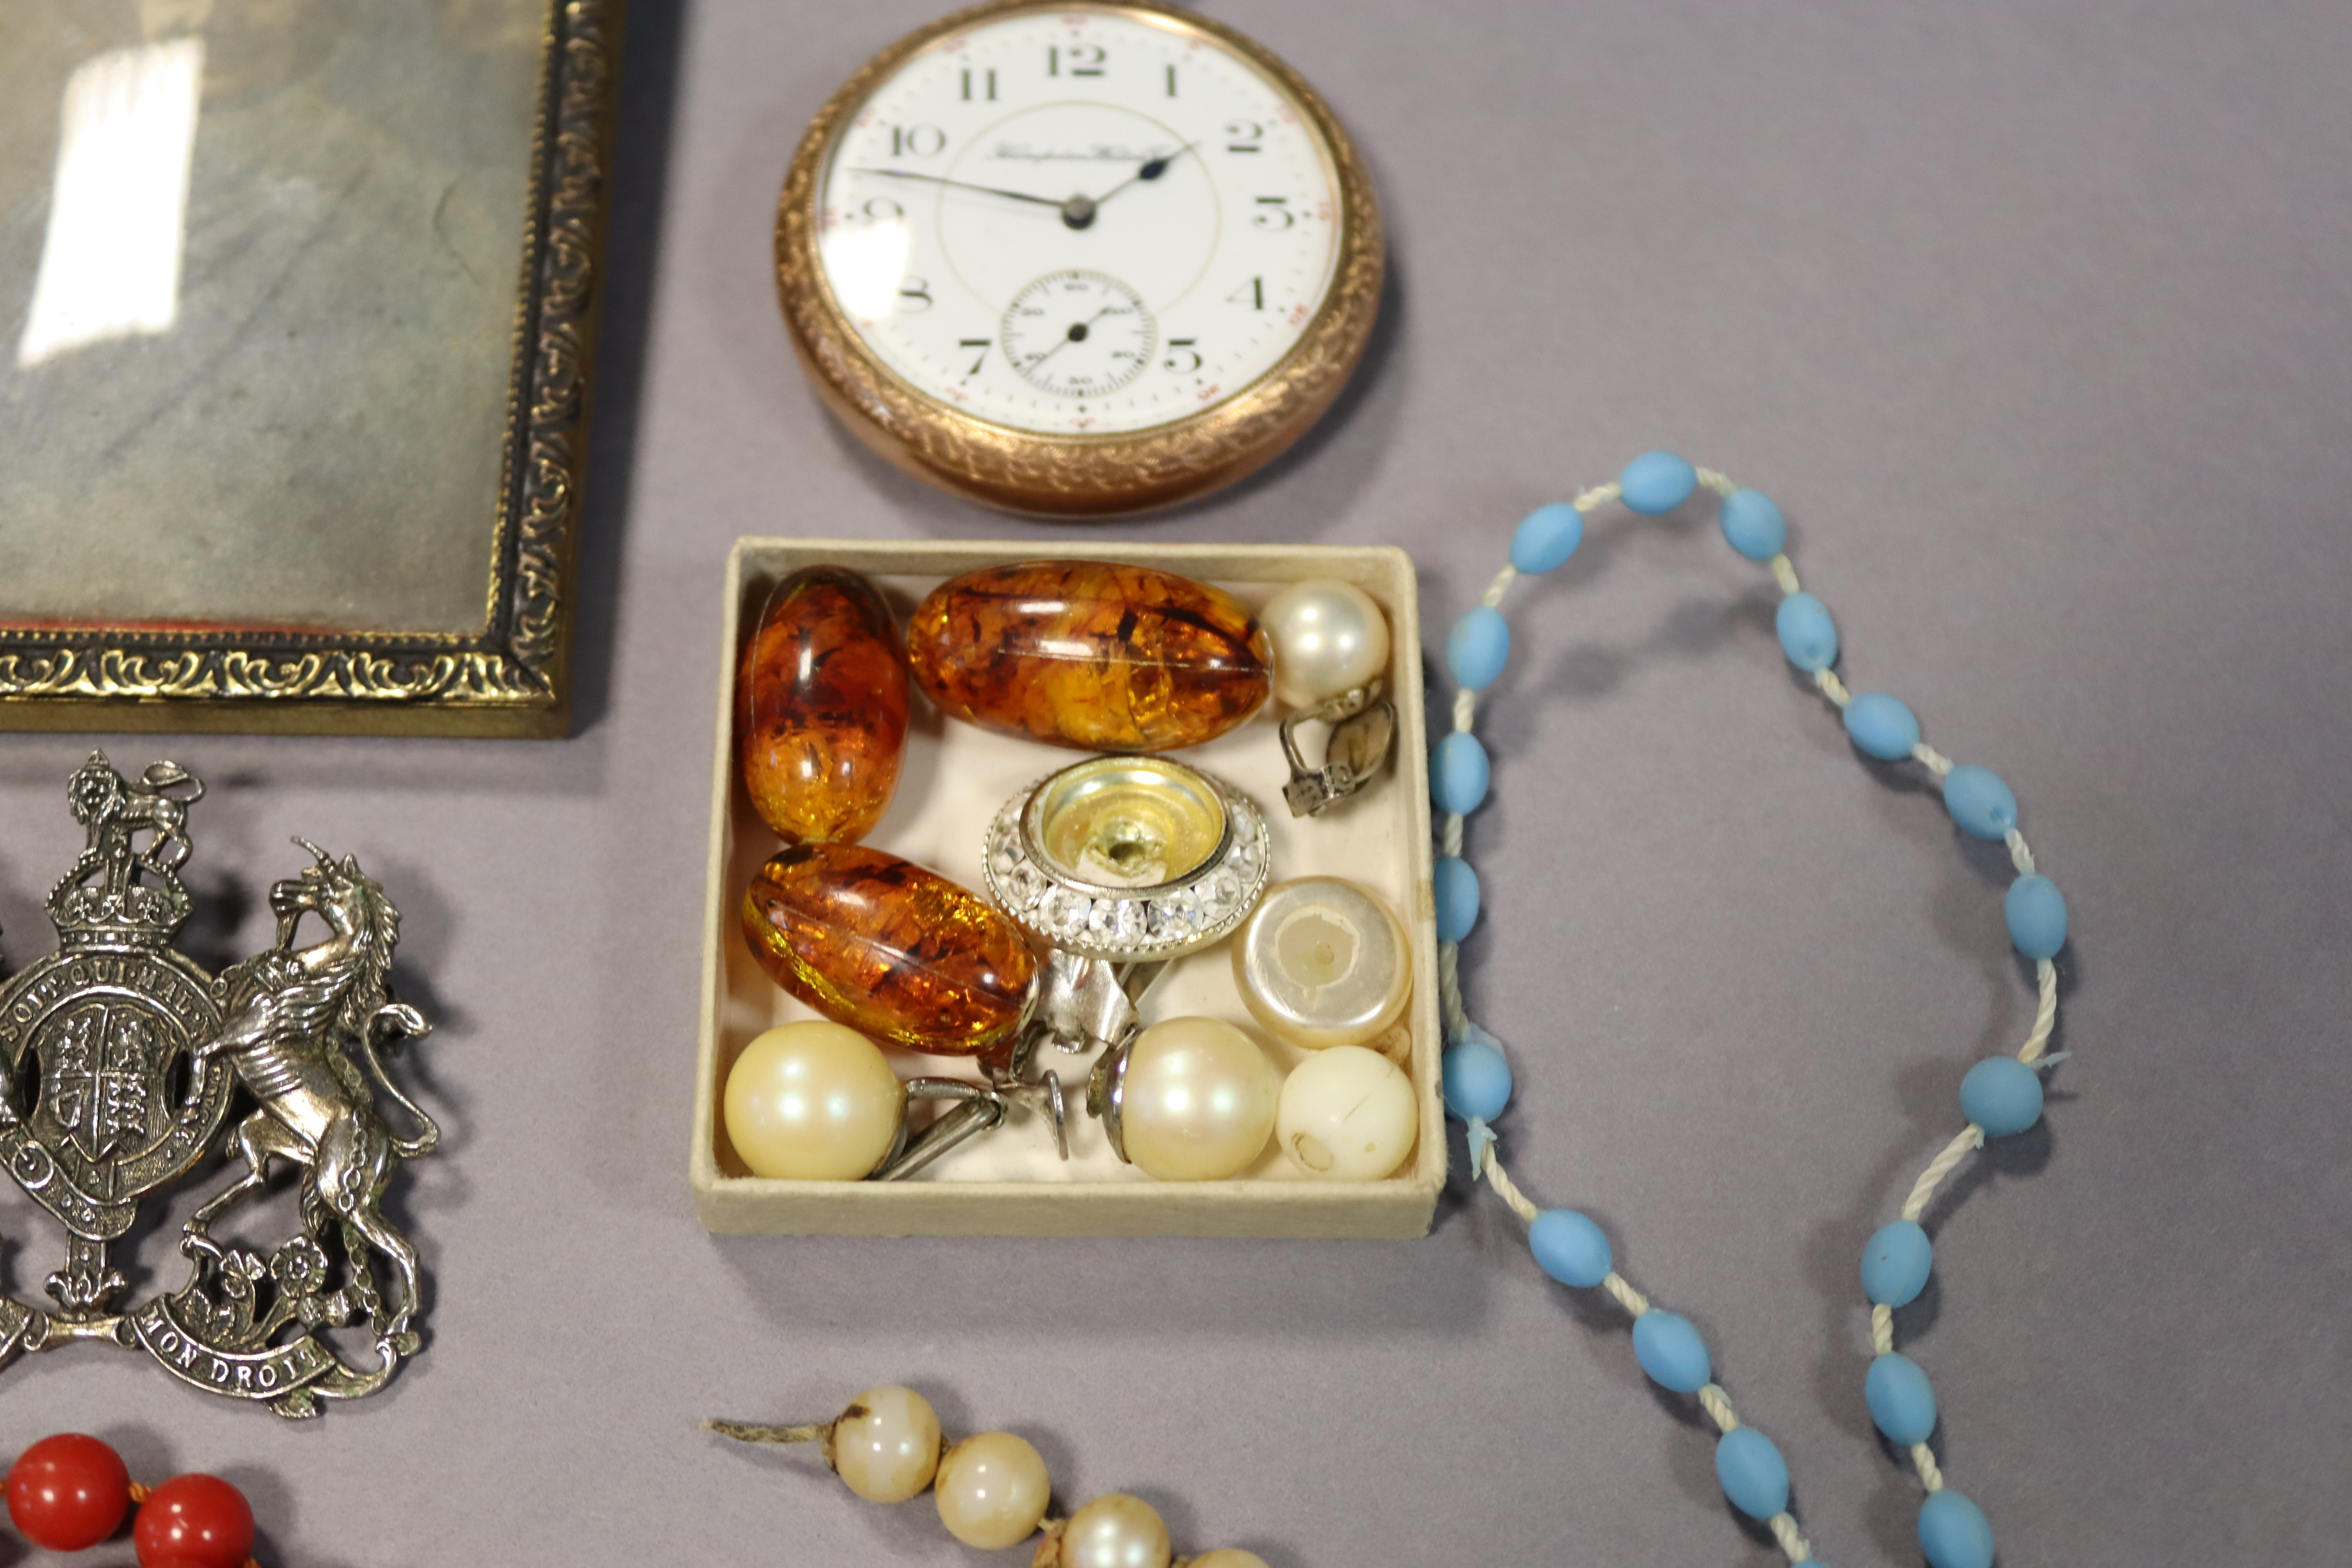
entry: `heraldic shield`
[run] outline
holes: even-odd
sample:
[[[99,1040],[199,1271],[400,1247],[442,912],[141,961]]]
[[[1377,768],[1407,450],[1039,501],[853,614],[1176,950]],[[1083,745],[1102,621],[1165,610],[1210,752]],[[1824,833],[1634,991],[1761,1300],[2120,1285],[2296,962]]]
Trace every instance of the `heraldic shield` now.
[[[66,1232],[65,1261],[46,1281],[46,1308],[0,1295],[0,1367],[25,1352],[89,1342],[141,1352],[188,1384],[300,1417],[317,1414],[320,1400],[373,1393],[417,1350],[421,1283],[416,1250],[383,1213],[382,1196],[402,1162],[431,1152],[438,1129],[388,1077],[383,1057],[431,1026],[388,988],[399,914],[358,863],[297,839],[315,863],[271,888],[276,944],[215,977],[171,944],[194,910],[178,872],[192,852],[186,819],[204,785],[177,763],[155,762],[133,783],[96,752],[70,780],[68,800],[88,846],[47,899],[59,948],[0,984],[0,1164]],[[111,1250],[132,1232],[142,1202],[188,1178],[217,1147],[236,1178],[195,1207],[179,1242],[192,1270],[181,1288],[133,1304]],[[301,1229],[267,1253],[210,1234],[221,1216],[259,1196],[290,1169]],[[415,1134],[398,1137],[377,1103],[380,1092]],[[297,946],[308,916],[325,926],[323,938]]]

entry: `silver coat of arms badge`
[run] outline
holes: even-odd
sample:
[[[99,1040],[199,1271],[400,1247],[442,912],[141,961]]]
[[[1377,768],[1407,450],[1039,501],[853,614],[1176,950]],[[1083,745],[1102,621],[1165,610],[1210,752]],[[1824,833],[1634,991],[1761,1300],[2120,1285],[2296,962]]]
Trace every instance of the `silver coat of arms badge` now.
[[[402,1162],[431,1152],[438,1129],[388,1076],[383,1058],[431,1026],[388,987],[399,914],[357,862],[297,839],[314,862],[270,889],[277,942],[215,976],[171,944],[194,908],[178,872],[192,852],[186,819],[204,785],[178,764],[160,761],[131,782],[96,752],[70,779],[68,799],[88,845],[46,900],[59,946],[0,985],[0,1164],[67,1233],[63,1267],[47,1276],[44,1308],[0,1295],[0,1367],[25,1352],[92,1341],[142,1353],[184,1383],[296,1417],[317,1415],[320,1401],[372,1394],[419,1349],[420,1271],[415,1248],[384,1215],[382,1198]],[[190,1273],[179,1287],[134,1304],[113,1250],[132,1232],[142,1204],[190,1176],[217,1149],[234,1179],[196,1205],[180,1230]],[[272,1249],[214,1237],[215,1225],[293,1172],[300,1231]],[[325,928],[322,938],[298,946],[309,916]]]

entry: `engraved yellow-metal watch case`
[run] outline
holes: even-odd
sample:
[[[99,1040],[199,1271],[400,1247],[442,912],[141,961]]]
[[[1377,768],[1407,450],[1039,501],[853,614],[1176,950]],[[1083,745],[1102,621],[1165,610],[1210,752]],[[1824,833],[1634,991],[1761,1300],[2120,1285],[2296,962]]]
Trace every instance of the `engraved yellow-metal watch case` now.
[[[1066,4],[999,0],[944,18],[890,46],[842,87],[816,117],[793,161],[781,197],[775,239],[780,300],[795,344],[823,399],[869,446],[901,468],[964,497],[1016,512],[1074,521],[1164,508],[1240,479],[1286,448],[1327,409],[1361,357],[1378,308],[1384,258],[1378,205],[1356,152],[1328,106],[1289,67],[1230,28],[1156,0]]]

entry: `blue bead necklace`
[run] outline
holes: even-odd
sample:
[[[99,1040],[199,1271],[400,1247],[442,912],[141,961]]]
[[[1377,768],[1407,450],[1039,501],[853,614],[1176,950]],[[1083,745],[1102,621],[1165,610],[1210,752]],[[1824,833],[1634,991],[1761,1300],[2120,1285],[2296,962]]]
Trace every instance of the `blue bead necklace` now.
[[[1580,543],[1586,514],[1612,500],[1643,516],[1672,512],[1703,486],[1720,499],[1720,530],[1735,552],[1767,567],[1782,594],[1775,628],[1785,655],[1839,711],[1853,746],[1882,762],[1916,761],[1941,781],[1945,806],[1962,833],[2005,845],[2018,874],[2004,898],[2005,924],[2014,948],[2035,965],[2040,1005],[2019,1052],[1979,1061],[1962,1078],[1958,1102],[1966,1125],[1922,1171],[1895,1218],[1869,1237],[1860,1266],[1875,1352],[1864,1380],[1864,1398],[1875,1426],[1908,1456],[1925,1491],[1916,1529],[1931,1568],[1991,1568],[1995,1543],[1983,1510],[1946,1484],[1928,1442],[1937,1424],[1937,1402],[1926,1372],[1894,1348],[1893,1312],[1920,1294],[1932,1268],[1932,1245],[1919,1222],[1945,1178],[1988,1139],[2019,1134],[2040,1120],[2044,1097],[2040,1073],[2065,1058],[2045,1053],[2058,1014],[2055,956],[2067,940],[2067,908],[2056,885],[2037,871],[2010,787],[1990,770],[1956,763],[1924,742],[1917,718],[1894,696],[1851,692],[1834,668],[1840,648],[1833,618],[1821,600],[1803,590],[1786,552],[1787,522],[1771,500],[1664,450],[1635,458],[1615,480],[1529,513],[1515,532],[1508,563],[1448,636],[1446,664],[1458,685],[1451,729],[1432,753],[1432,793],[1444,817],[1434,879],[1442,1004],[1448,1043],[1442,1068],[1447,1110],[1466,1123],[1472,1168],[1526,1224],[1532,1257],[1548,1275],[1572,1288],[1603,1289],[1633,1318],[1633,1351],[1645,1375],[1672,1393],[1693,1395],[1718,1429],[1716,1474],[1731,1504],[1769,1528],[1791,1563],[1817,1561],[1790,1507],[1790,1470],[1774,1443],[1739,1419],[1715,1375],[1709,1348],[1689,1320],[1654,1305],[1614,1268],[1609,1239],[1597,1223],[1572,1209],[1542,1209],[1521,1194],[1502,1166],[1492,1125],[1508,1103],[1514,1081],[1498,1040],[1466,1016],[1459,992],[1458,949],[1479,914],[1479,879],[1462,854],[1465,820],[1488,794],[1490,763],[1474,731],[1477,695],[1502,675],[1511,639],[1500,605],[1516,578],[1558,569]]]

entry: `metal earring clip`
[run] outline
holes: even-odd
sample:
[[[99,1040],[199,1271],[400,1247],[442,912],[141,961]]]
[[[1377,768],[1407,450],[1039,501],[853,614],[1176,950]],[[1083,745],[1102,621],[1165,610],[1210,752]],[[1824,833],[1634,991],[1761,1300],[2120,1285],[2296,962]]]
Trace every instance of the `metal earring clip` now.
[[[1280,740],[1292,773],[1283,792],[1293,817],[1316,816],[1331,805],[1361,790],[1381,769],[1392,749],[1397,724],[1393,701],[1384,694],[1382,682],[1376,679],[1308,710],[1290,714],[1280,724]],[[1309,768],[1296,740],[1296,727],[1309,720],[1330,725],[1322,767]]]
[[[950,1106],[920,1131],[911,1136],[903,1119],[897,1142],[866,1179],[889,1182],[909,1176],[971,1140],[1002,1125],[1016,1106],[1036,1110],[1051,1121],[1062,1159],[1069,1158],[1063,1086],[1058,1077],[1049,1072],[1033,1079],[997,1075],[992,1068],[992,1081],[985,1085],[953,1078],[919,1077],[908,1080],[906,1087],[909,1107],[918,1100],[949,1101]]]
[[[1040,1000],[1032,1025],[1021,1035],[1021,1051],[1033,1056],[1038,1045],[1048,1040],[1064,1054],[1083,1055],[1122,1043],[1140,1026],[1139,1005],[1142,996],[1165,969],[1165,961],[1116,962],[1057,949],[1049,953],[1039,976]]]
[[[1131,1163],[1125,1146],[1123,1121],[1125,1082],[1136,1037],[1131,1034],[1113,1050],[1106,1053],[1088,1077],[1087,1105],[1089,1115],[1101,1121],[1112,1151],[1123,1163]]]

